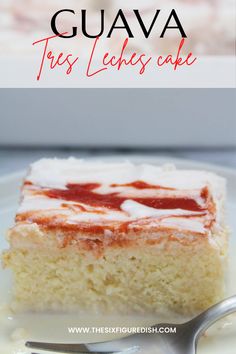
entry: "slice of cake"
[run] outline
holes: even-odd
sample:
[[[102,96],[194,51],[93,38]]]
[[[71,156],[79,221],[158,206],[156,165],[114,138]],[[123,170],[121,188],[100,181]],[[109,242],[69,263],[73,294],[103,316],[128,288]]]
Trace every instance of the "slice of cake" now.
[[[11,268],[14,274],[14,308],[32,310],[63,310],[86,309],[110,312],[157,312],[172,311],[184,314],[193,314],[206,308],[222,298],[224,290],[224,277],[227,248],[227,231],[224,219],[225,180],[215,174],[203,171],[177,170],[172,166],[134,165],[130,163],[106,163],[82,161],[71,158],[66,160],[50,159],[43,159],[33,164],[24,182],[20,206],[16,216],[15,226],[9,230],[8,238],[11,248],[3,254],[3,262],[5,266]]]

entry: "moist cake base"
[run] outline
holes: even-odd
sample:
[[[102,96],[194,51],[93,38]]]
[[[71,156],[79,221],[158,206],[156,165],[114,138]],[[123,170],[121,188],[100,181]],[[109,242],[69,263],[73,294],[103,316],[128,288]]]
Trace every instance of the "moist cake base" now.
[[[169,311],[185,315],[193,315],[205,309],[218,301],[223,297],[227,234],[222,233],[214,236],[217,243],[211,243],[208,239],[203,237],[195,241],[189,242],[164,240],[158,242],[142,239],[126,247],[106,247],[102,252],[95,249],[89,252],[81,247],[68,246],[64,248],[48,247],[16,247],[4,253],[4,264],[12,269],[15,277],[14,298],[13,309],[18,310],[27,310],[44,311],[53,310],[62,311],[87,310],[110,313],[133,313],[152,312],[161,313]],[[26,227],[25,231],[29,240],[30,228]],[[39,237],[49,237],[47,233]]]

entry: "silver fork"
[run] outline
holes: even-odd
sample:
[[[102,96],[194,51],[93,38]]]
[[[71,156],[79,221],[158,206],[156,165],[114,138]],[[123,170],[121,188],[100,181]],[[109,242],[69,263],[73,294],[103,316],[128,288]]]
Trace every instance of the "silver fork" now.
[[[140,347],[134,345],[121,350],[108,350],[110,351],[105,350],[99,351],[101,350],[90,350],[89,351],[88,346],[92,344],[63,344],[45,343],[31,342],[27,342],[26,345],[27,347],[37,349],[55,352],[60,353],[74,354],[72,353],[81,354],[120,354],[118,353],[127,354],[132,354],[136,352],[139,348]],[[93,343],[94,345],[98,344],[102,344],[100,343]],[[39,354],[37,353],[30,353],[33,354]]]
[[[229,298],[218,303],[191,320],[182,324],[171,324],[164,323],[153,326],[152,327],[158,331],[160,328],[167,329],[175,327],[176,329],[175,333],[141,334],[134,334],[118,340],[119,341],[111,341],[100,343],[76,344],[61,344],[49,343],[29,342],[25,343],[27,347],[42,350],[52,351],[60,353],[83,353],[85,354],[92,353],[96,354],[133,353],[140,349],[145,341],[149,342],[150,338],[154,336],[159,350],[161,349],[161,353],[170,354],[195,354],[197,346],[198,340],[203,333],[214,323],[218,320],[236,311],[236,295]],[[106,346],[108,348],[103,350],[89,349],[89,347],[96,345],[98,348],[101,344]]]

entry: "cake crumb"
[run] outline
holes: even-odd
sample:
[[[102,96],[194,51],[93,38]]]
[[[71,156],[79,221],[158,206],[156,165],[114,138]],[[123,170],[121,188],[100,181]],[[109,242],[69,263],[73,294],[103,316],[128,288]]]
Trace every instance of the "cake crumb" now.
[[[27,334],[28,336],[27,330],[24,328],[19,328],[15,329],[11,335],[11,340],[15,342],[21,341],[25,341],[27,338]]]
[[[8,304],[4,303],[0,303],[0,315],[2,316],[11,314],[11,310]]]

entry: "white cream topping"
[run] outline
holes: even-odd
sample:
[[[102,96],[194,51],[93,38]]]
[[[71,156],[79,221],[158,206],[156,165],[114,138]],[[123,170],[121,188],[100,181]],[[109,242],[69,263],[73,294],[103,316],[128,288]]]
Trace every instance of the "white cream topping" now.
[[[222,185],[224,179],[210,172],[194,170],[178,170],[174,168],[170,168],[170,165],[158,166],[145,164],[135,165],[129,162],[114,163],[94,162],[90,162],[73,158],[67,159],[42,159],[36,162],[31,165],[31,171],[26,179],[39,186],[53,188],[65,188],[66,184],[71,183],[84,183],[117,184],[121,184],[130,183],[134,181],[140,180],[150,184],[164,186],[168,188],[185,189],[198,189],[202,188],[210,183],[215,188]]]
[[[151,217],[155,216],[159,217],[175,215],[184,215],[182,216],[191,215],[198,215],[203,214],[199,212],[195,212],[181,209],[157,209],[144,205],[132,200],[127,200],[121,205],[121,209],[126,212],[134,218]]]
[[[204,232],[204,225],[209,217],[206,210],[205,215],[200,212],[191,211],[180,209],[158,209],[150,207],[133,200],[132,198],[186,197],[195,200],[199,205],[204,207],[204,200],[201,196],[201,189],[207,186],[212,194],[217,210],[217,219],[220,211],[225,189],[225,179],[207,171],[177,170],[171,165],[161,166],[146,165],[135,165],[129,162],[117,163],[91,162],[71,158],[66,160],[52,159],[42,159],[33,164],[26,180],[31,182],[33,186],[26,185],[23,192],[23,199],[18,214],[33,211],[46,216],[59,214],[65,216],[65,222],[72,224],[81,222],[134,221],[147,218],[151,218],[150,222],[163,227],[169,227],[200,232]],[[113,210],[105,207],[88,205],[79,202],[50,198],[33,192],[38,188],[66,189],[67,183],[96,183],[100,185],[94,192],[100,194],[117,193],[118,196],[127,198],[121,205],[120,210]],[[124,184],[128,184],[137,181],[141,181],[150,185],[165,187],[161,189],[155,188],[139,189],[130,186],[118,186]]]

